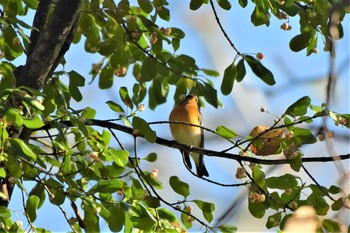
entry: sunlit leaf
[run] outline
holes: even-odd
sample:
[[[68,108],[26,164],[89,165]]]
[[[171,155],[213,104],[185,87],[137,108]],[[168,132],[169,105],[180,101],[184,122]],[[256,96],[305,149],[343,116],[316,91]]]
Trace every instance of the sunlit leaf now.
[[[311,102],[311,101],[310,97],[306,96],[304,96],[291,105],[289,106],[285,112],[285,114],[289,115],[293,117],[305,115],[307,113],[307,109],[309,106]]]
[[[212,214],[215,210],[215,205],[213,203],[205,202],[201,200],[193,200],[196,204],[202,211],[203,215],[208,222],[210,223],[213,219],[213,214]]]
[[[294,176],[290,174],[286,174],[278,177],[270,177],[265,180],[267,187],[275,189],[281,189],[292,188],[298,186],[298,183],[296,179],[297,177]]]
[[[125,219],[125,213],[123,209],[118,202],[117,204],[113,205],[109,208],[110,216],[107,221],[109,229],[114,232],[120,232],[122,229],[124,225]]]
[[[124,113],[124,109],[118,104],[113,101],[107,101],[106,103],[110,108],[112,110],[115,112],[120,113],[118,112],[123,113]]]
[[[216,128],[216,132],[221,136],[227,139],[231,139],[237,136],[237,135],[233,130],[228,128],[224,126],[219,126]]]
[[[171,176],[169,180],[169,183],[174,191],[179,194],[185,197],[189,196],[190,193],[189,186],[187,183],[183,182],[176,176]]]
[[[28,146],[29,145],[22,140],[17,138],[12,138],[10,139],[9,139],[12,149],[19,152],[19,154],[28,158],[33,161],[37,160],[36,159],[36,153],[34,153],[32,149]]]
[[[37,209],[40,201],[39,197],[35,196],[36,195],[32,195],[27,199],[26,206],[26,213],[31,222],[34,222],[36,220],[37,216]]]
[[[157,154],[153,152],[149,154],[143,159],[149,162],[155,162],[158,158]]]

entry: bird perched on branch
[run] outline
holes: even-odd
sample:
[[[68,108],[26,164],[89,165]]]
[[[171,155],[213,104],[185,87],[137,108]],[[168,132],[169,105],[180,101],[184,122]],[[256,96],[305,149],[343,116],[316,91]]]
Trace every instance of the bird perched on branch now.
[[[202,118],[198,104],[198,97],[192,94],[188,94],[180,103],[181,104],[176,104],[171,112],[169,117],[169,121],[173,122],[175,121],[180,122],[184,122],[200,126],[202,125]],[[194,126],[178,123],[170,123],[170,129],[174,139],[180,143],[200,148],[203,148],[204,144],[204,133],[202,128]],[[202,154],[194,153],[190,152],[191,156],[195,163],[198,177],[202,177],[205,176],[209,176],[208,172],[205,166]],[[191,169],[192,167],[188,151],[181,151],[185,162],[187,166]]]

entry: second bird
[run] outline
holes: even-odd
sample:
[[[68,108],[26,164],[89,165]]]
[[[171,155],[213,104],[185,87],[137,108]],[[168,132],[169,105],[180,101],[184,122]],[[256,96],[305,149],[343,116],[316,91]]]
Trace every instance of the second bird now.
[[[176,104],[171,112],[169,117],[169,121],[185,122],[196,125],[202,125],[202,119],[199,107],[198,106],[198,100],[196,96],[190,93],[180,104]],[[180,143],[200,148],[203,148],[204,144],[204,134],[203,129],[199,127],[182,124],[170,124],[170,129],[174,139]],[[202,154],[194,153],[191,152],[191,155],[195,163],[198,177],[201,177],[205,176],[209,176],[208,172],[205,166]],[[192,168],[188,151],[182,151],[183,156],[185,162],[190,169]]]

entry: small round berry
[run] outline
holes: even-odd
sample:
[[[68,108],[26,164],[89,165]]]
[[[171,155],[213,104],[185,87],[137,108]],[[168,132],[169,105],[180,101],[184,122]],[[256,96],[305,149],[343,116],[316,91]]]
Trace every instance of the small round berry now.
[[[328,131],[326,135],[328,139],[329,137],[330,139],[334,138],[334,131]]]
[[[14,37],[12,41],[12,44],[15,46],[19,46],[20,45],[20,41],[18,37]]]
[[[298,205],[295,201],[294,201],[290,203],[289,206],[290,208],[294,210],[297,209]]]
[[[321,142],[325,140],[325,135],[324,134],[320,134],[318,138],[320,140],[318,141],[322,141]]]
[[[259,194],[258,201],[258,202],[263,203],[261,202],[265,202],[266,198],[267,197],[263,194],[261,194],[260,196]]]
[[[77,221],[77,219],[73,217],[69,218],[68,222],[70,225],[74,225]]]
[[[285,137],[288,141],[290,139],[294,136],[294,132],[293,131],[289,131],[286,135]]]
[[[286,22],[282,24],[281,27],[282,30],[288,30],[289,24]]]
[[[313,18],[316,17],[317,13],[315,11],[311,11],[309,14],[309,17]]]
[[[11,184],[15,184],[16,180],[17,179],[13,176],[11,176],[8,178],[8,182]]]
[[[96,161],[97,159],[98,161],[98,156],[99,156],[98,152],[93,151],[93,152],[90,153],[90,158]]]
[[[153,170],[150,174],[150,175],[152,178],[156,178],[158,174],[158,169],[153,169]]]
[[[126,72],[127,72],[127,68],[125,67],[119,67],[118,69],[114,70],[114,75],[119,76],[117,77],[125,76]]]
[[[194,218],[190,216],[188,216],[186,220],[189,224],[190,223],[193,222]]]
[[[157,41],[158,40],[157,37],[152,37],[150,41],[151,45],[154,45]]]
[[[137,129],[133,129],[132,133],[134,137],[135,136],[138,136],[139,134],[139,130]]]
[[[260,112],[268,112],[268,111],[265,107],[261,107],[260,110]]]
[[[259,53],[256,54],[256,58],[259,60],[263,60],[264,58],[264,54],[259,52]]]
[[[97,206],[98,207],[94,208],[94,212],[95,214],[99,214],[101,211],[101,207]]]
[[[290,195],[291,194],[293,190],[290,188],[286,188],[284,192],[286,195]]]
[[[188,207],[187,205],[187,213],[190,213],[188,214],[192,213],[193,209],[193,207],[189,205]]]
[[[145,105],[144,104],[140,104],[138,107],[138,111],[143,112],[145,109]]]
[[[166,28],[164,32],[165,35],[168,36],[171,34],[172,30],[171,28]]]

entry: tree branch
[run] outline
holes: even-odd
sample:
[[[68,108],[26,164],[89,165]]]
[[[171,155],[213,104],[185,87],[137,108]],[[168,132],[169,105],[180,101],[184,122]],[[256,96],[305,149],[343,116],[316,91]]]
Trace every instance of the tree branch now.
[[[187,145],[179,143],[173,140],[168,140],[163,138],[157,137],[155,143],[165,146],[196,153],[205,154],[206,156],[224,158],[235,160],[238,162],[245,161],[259,164],[270,165],[289,164],[292,160],[284,159],[263,159],[252,157],[245,157],[238,154],[235,154],[205,149],[193,147],[190,147]],[[128,134],[133,136],[133,128],[114,123],[109,121],[94,119],[86,120],[86,124],[105,128],[117,130]],[[302,158],[302,162],[330,162],[335,161],[334,157],[305,157],[307,158]],[[337,156],[337,160],[343,160],[350,159],[350,153],[346,154]],[[52,127],[49,123],[43,127],[35,130],[48,130],[52,128]],[[68,127],[75,126],[69,121],[62,121],[61,123]],[[139,133],[138,137],[145,137]]]
[[[46,81],[51,70],[57,68],[53,66],[58,65],[57,61],[61,54],[61,50],[64,46],[67,38],[71,34],[71,30],[78,17],[82,7],[82,0],[61,0],[57,2],[50,19],[43,15],[43,14],[48,12],[49,5],[52,1],[40,1],[46,3],[46,6],[44,3],[40,4],[40,9],[37,13],[34,24],[36,26],[40,23],[46,25],[37,33],[33,31],[30,38],[33,43],[29,48],[27,60],[25,65],[18,67],[15,73],[16,77],[16,85],[30,87],[36,89],[40,89]],[[49,20],[46,22],[42,22],[45,20]]]

